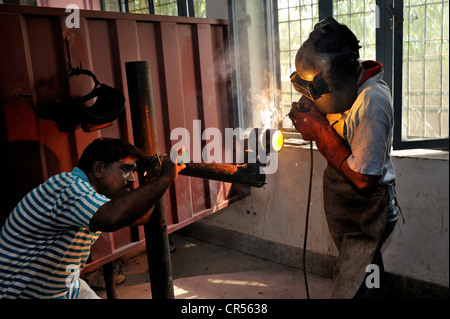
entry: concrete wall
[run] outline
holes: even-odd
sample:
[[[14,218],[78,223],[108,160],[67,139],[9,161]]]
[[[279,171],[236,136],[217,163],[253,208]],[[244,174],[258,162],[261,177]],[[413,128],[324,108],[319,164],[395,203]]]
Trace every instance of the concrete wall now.
[[[449,176],[448,151],[443,156],[429,159],[405,156],[400,153],[394,159],[397,175],[397,193],[406,223],[400,219],[393,233],[383,249],[386,270],[391,273],[445,286],[449,284]],[[305,217],[309,182],[310,152],[308,147],[285,147],[279,155],[279,168],[276,174],[267,177],[267,186],[261,189],[252,189],[251,196],[196,223],[200,226],[228,231],[242,235],[246,242],[256,238],[279,247],[287,247],[294,251],[299,251],[303,248]],[[329,234],[323,208],[322,175],[326,162],[318,151],[314,151],[314,168],[307,251],[314,256],[322,256],[322,262],[337,255],[337,250]],[[233,249],[241,250],[244,243],[235,240]],[[263,245],[253,251],[266,249]],[[318,261],[313,267],[322,267]],[[324,272],[317,268],[319,274]]]

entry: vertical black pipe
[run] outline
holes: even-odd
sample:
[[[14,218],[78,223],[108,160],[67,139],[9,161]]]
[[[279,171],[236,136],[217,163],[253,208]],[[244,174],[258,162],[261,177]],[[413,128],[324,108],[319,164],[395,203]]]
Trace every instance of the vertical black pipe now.
[[[134,144],[142,149],[144,155],[151,156],[159,152],[152,85],[150,69],[150,65],[148,61],[125,62],[128,88],[134,140]],[[162,197],[155,206],[154,210],[148,222],[144,227],[145,233],[147,257],[148,263],[152,296],[153,299],[174,299],[173,279],[168,237],[164,199]],[[141,183],[141,176],[139,176],[139,182]]]
[[[155,9],[154,0],[148,0],[149,14],[150,14],[154,15],[155,13]]]
[[[107,263],[102,267],[102,268],[104,276],[105,286],[107,297],[107,299],[118,299],[117,291],[115,283],[116,275],[114,271],[113,263],[112,261]]]

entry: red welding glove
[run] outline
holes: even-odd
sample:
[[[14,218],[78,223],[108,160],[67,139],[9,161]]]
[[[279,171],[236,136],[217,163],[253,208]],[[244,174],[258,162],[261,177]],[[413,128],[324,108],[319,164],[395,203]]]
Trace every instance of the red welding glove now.
[[[319,111],[311,100],[303,96],[298,102],[293,102],[289,116],[298,132],[302,134],[303,139],[309,141],[315,141],[317,148],[330,164],[340,172],[342,164],[351,154],[351,150],[347,142],[339,136],[339,135],[330,125],[325,114]]]

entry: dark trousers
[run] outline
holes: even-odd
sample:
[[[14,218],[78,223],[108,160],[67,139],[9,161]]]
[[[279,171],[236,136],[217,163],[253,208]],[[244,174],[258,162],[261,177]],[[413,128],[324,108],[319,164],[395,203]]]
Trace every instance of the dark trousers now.
[[[389,208],[386,225],[385,229],[378,248],[373,259],[372,264],[378,265],[381,276],[384,272],[384,266],[381,252],[381,248],[384,243],[389,237],[394,229],[400,214],[400,209],[396,201],[394,186],[390,184],[388,188],[390,195],[390,199]],[[366,284],[366,280],[364,280],[353,299],[362,299],[366,298],[368,293],[368,289]]]

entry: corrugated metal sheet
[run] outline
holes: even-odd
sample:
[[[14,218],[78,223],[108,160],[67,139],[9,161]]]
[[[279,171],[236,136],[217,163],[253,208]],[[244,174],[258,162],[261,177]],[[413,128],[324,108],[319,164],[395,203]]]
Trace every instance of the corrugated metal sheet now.
[[[1,215],[4,220],[16,204],[27,192],[52,175],[72,169],[83,150],[92,140],[100,136],[117,137],[133,142],[125,67],[125,61],[150,60],[160,149],[166,153],[176,141],[169,141],[170,132],[177,127],[187,128],[192,134],[193,120],[202,119],[202,128],[216,127],[222,130],[226,127],[233,127],[233,112],[230,88],[230,73],[228,57],[228,21],[221,20],[81,11],[80,28],[68,29],[65,23],[67,13],[62,9],[10,6],[0,5],[0,99],[1,103],[0,122],[0,163],[5,171],[0,183]],[[67,42],[74,67],[81,64],[83,68],[92,70],[101,82],[116,88],[123,92],[127,100],[125,112],[109,127],[90,133],[85,133],[80,129],[66,133],[59,132],[52,118],[68,72],[68,57]],[[171,232],[211,213],[246,195],[247,189],[235,185],[180,176],[177,182],[165,196],[168,227]],[[143,230],[127,228],[112,234],[103,234],[94,247],[92,254],[94,260],[108,261],[134,247],[143,244]],[[71,92],[85,93],[92,89],[87,81],[71,86]]]

